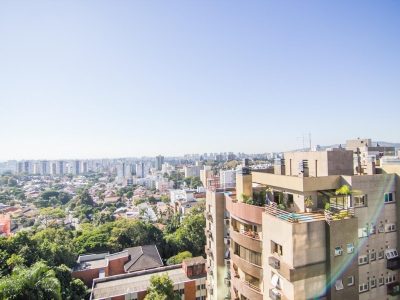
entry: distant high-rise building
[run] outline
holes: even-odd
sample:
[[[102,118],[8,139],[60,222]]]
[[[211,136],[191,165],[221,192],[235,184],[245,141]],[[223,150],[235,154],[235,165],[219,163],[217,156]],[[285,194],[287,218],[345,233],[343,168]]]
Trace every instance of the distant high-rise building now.
[[[156,163],[155,167],[159,172],[162,168],[162,166],[164,162],[164,156],[159,155],[159,156],[156,157]]]
[[[65,171],[64,162],[65,161],[58,161],[57,163],[58,171],[57,169],[57,174],[62,175],[63,175]]]
[[[145,177],[144,172],[144,164],[145,163],[141,162],[135,165],[136,176],[140,178],[144,178]]]
[[[86,174],[88,171],[88,162],[86,161],[82,161],[81,164],[81,173]]]
[[[40,174],[45,175],[49,174],[48,165],[48,161],[41,161],[40,164]]]
[[[203,168],[203,166],[197,165],[195,166],[185,166],[184,169],[185,178],[190,177],[199,177],[200,175],[200,170],[204,169]]]
[[[80,162],[79,160],[75,160],[74,162],[73,160],[72,167],[72,173],[75,175],[79,175],[80,173]]]
[[[50,163],[50,174],[53,176],[57,175],[57,162],[53,162],[55,161],[51,162]]]

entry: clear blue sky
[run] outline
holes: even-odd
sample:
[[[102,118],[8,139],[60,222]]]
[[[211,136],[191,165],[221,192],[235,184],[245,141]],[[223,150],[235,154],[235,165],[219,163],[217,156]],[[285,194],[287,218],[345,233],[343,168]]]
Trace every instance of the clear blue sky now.
[[[87,157],[114,157],[165,154],[165,155],[222,151],[264,152],[286,150],[303,146],[301,136],[311,131],[314,144],[343,143],[347,138],[364,137],[399,143],[400,76],[400,1],[109,1],[0,1],[0,159],[19,159]]]

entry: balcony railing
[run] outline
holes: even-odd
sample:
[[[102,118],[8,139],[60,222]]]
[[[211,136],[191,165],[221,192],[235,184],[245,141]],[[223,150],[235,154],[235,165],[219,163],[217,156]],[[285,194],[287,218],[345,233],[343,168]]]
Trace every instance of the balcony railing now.
[[[396,270],[400,269],[400,257],[394,257],[396,258],[387,259],[387,269],[394,270]]]
[[[254,285],[248,281],[243,281],[243,283],[252,289],[258,292],[259,293],[261,293],[261,289],[255,285]]]

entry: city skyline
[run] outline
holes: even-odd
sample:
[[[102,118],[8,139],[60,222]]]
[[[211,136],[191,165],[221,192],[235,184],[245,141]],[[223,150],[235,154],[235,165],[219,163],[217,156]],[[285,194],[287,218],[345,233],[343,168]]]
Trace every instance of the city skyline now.
[[[162,154],[168,155],[226,151],[256,153],[285,151],[303,147],[302,136],[311,132],[313,144],[329,145],[355,137],[369,137],[390,142],[399,142],[399,136],[393,125],[399,110],[400,54],[400,35],[399,2],[296,2],[254,3],[208,2],[199,3],[179,1],[166,3],[120,2],[59,2],[25,3],[22,10],[19,2],[5,1],[0,4],[0,106],[0,141],[0,160],[15,159],[104,158]]]

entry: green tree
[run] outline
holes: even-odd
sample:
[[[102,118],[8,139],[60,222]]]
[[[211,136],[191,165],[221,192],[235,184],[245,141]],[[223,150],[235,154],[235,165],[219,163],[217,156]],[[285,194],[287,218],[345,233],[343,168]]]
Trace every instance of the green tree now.
[[[109,245],[114,251],[119,251],[125,248],[149,244],[153,244],[162,245],[163,239],[162,232],[156,227],[150,223],[136,220],[121,219],[115,222],[111,234],[109,241]]]
[[[4,277],[0,279],[0,299],[10,299],[21,300],[25,299],[36,300],[43,299],[47,300],[54,299],[61,299],[61,286],[59,281],[56,277],[54,270],[51,270],[44,262],[38,262],[29,268],[24,268],[17,266],[13,271],[11,275]]]
[[[11,177],[8,179],[8,186],[13,187],[17,186],[18,183],[16,179]]]
[[[95,204],[92,197],[87,189],[85,189],[79,193],[78,194],[75,200],[75,204],[76,206],[85,205],[90,206],[94,206]]]
[[[206,241],[204,233],[204,229],[206,225],[204,214],[204,206],[202,206],[192,210],[187,216],[185,216],[178,229],[174,232],[166,236],[166,240],[170,247],[178,250],[179,251],[184,251],[190,248],[194,256],[203,255],[204,253],[204,246],[206,243]]]
[[[62,299],[77,300],[84,299],[88,292],[86,287],[84,283],[79,279],[73,279],[72,276],[71,269],[64,265],[61,265],[54,268],[56,276],[60,283],[61,287],[61,291]]]
[[[147,291],[147,296],[146,294],[145,300],[171,300],[180,299],[179,295],[175,294],[174,292],[173,283],[172,281],[169,277],[167,273],[165,273],[161,275],[153,275],[150,279],[150,285]]]
[[[20,255],[14,253],[9,257],[6,262],[9,267],[10,268],[12,269],[17,266],[23,266],[25,262],[25,259]]]
[[[182,263],[183,260],[187,258],[191,258],[192,257],[192,253],[188,251],[183,251],[174,256],[170,257],[167,261],[167,265],[171,265],[178,264]]]
[[[65,212],[60,208],[56,208],[48,207],[46,208],[42,208],[40,211],[40,218],[46,227],[47,227],[56,221],[60,219],[66,218],[65,217]]]

